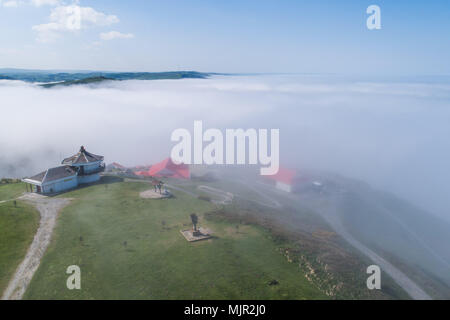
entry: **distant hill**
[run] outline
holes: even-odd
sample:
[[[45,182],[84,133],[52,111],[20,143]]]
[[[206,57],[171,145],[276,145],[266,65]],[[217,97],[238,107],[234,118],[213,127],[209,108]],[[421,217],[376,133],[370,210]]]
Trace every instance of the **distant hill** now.
[[[20,74],[27,73],[40,73],[47,74],[66,73],[87,73],[96,72],[98,71],[88,70],[49,70],[29,69],[9,68],[0,68],[0,74],[9,73],[22,73]]]
[[[109,78],[102,76],[98,76],[100,77],[92,77],[79,80],[73,80],[51,83],[41,84],[40,86],[44,87],[45,88],[51,88],[57,86],[68,86],[75,85],[92,84],[110,80],[111,81],[115,81],[115,79]]]
[[[214,74],[212,73],[204,73],[193,71],[183,71],[161,72],[86,72],[82,71],[78,72],[55,72],[35,70],[7,69],[0,69],[0,79],[15,80],[38,83],[42,83],[42,87],[49,88],[61,85],[68,86],[82,84],[96,83],[108,80],[110,81],[117,80],[151,80],[174,79],[184,79],[188,78],[199,79],[204,79]]]

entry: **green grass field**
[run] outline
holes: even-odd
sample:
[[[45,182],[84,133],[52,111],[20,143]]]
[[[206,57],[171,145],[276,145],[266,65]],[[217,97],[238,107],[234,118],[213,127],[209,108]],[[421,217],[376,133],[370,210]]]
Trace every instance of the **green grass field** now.
[[[31,206],[17,200],[17,207],[11,202],[0,204],[0,291],[0,295],[8,284],[18,265],[25,255],[27,250],[33,239],[39,224],[39,213]],[[0,189],[4,194],[14,194],[15,185],[1,186]],[[11,190],[6,190],[11,186]]]
[[[8,200],[16,198],[23,194],[26,191],[24,183],[13,183],[9,184],[0,184],[0,201]]]
[[[101,184],[66,193],[61,197],[74,198],[73,202],[61,212],[51,243],[25,295],[24,299],[318,299],[327,298],[306,279],[296,264],[290,263],[278,250],[281,245],[274,242],[267,231],[254,225],[240,225],[238,230],[233,223],[216,219],[204,219],[203,214],[216,209],[212,204],[175,191],[175,198],[163,200],[140,199],[139,192],[151,188],[150,184],[135,182],[120,182],[108,184]],[[200,224],[213,230],[215,238],[195,243],[188,243],[178,231],[191,227],[189,214],[194,212],[200,216]],[[81,269],[81,290],[67,290],[66,285],[67,275],[65,271],[69,265],[78,265]],[[278,285],[268,285],[271,280],[278,280]]]

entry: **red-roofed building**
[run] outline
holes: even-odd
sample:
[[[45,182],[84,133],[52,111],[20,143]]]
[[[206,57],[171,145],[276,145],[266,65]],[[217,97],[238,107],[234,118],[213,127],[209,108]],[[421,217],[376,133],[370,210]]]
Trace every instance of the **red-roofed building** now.
[[[279,168],[279,170],[277,174],[269,176],[266,177],[269,179],[275,181],[276,185],[276,188],[288,192],[292,192],[293,190],[294,184],[296,181],[298,177],[297,176],[297,172],[294,170],[283,168]]]
[[[151,166],[148,171],[138,171],[134,173],[137,175],[143,176],[162,177],[167,177],[183,179],[190,179],[190,170],[188,165],[184,164],[175,164],[169,157],[161,162]]]

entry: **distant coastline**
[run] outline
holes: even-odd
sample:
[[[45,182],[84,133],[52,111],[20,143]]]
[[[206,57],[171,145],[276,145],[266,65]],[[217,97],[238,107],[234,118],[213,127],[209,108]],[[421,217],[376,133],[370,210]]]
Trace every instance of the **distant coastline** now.
[[[215,73],[207,73],[192,71],[180,71],[158,72],[98,72],[94,71],[88,72],[58,72],[35,70],[7,69],[0,69],[0,80],[13,80],[33,83],[37,83],[45,88],[49,88],[57,86],[65,86],[85,84],[91,84],[106,81],[137,80],[165,80],[188,79],[205,79],[213,75],[219,75]]]

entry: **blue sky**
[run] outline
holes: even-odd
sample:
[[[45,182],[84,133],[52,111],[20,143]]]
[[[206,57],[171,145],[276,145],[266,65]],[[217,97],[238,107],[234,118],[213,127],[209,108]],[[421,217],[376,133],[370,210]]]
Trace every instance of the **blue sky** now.
[[[357,74],[450,75],[450,3],[446,1],[380,1],[376,0],[366,1],[234,1],[160,1],[138,0],[117,1],[107,0],[0,0],[0,67],[10,67],[44,69],[84,69],[130,71],[194,70],[217,72],[291,72]],[[366,26],[366,7],[376,3],[381,9],[382,30],[368,30]],[[75,6],[83,10],[80,30],[67,28],[64,7]]]

